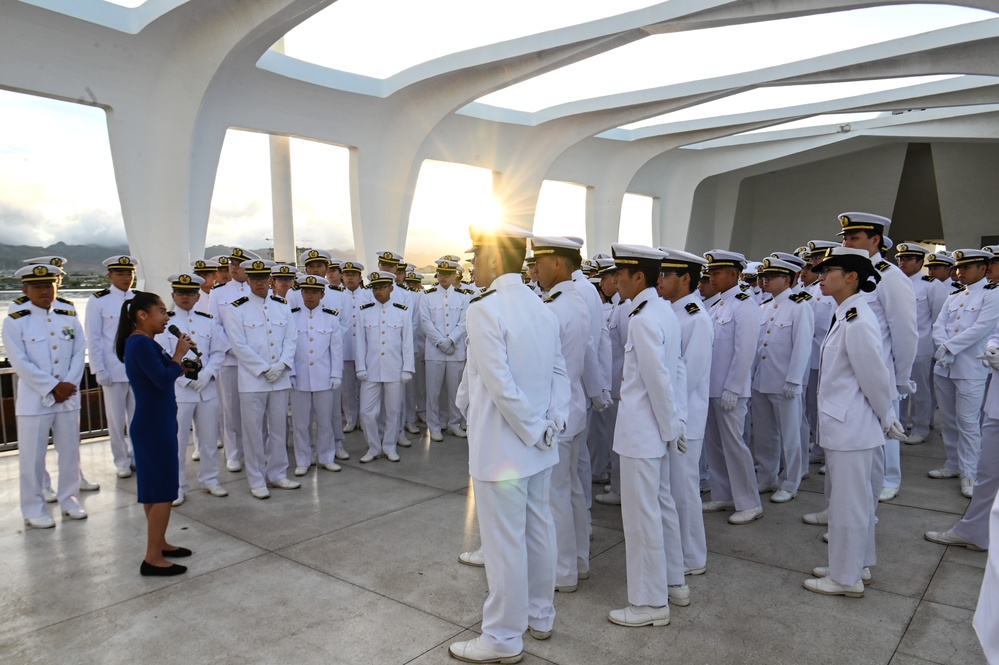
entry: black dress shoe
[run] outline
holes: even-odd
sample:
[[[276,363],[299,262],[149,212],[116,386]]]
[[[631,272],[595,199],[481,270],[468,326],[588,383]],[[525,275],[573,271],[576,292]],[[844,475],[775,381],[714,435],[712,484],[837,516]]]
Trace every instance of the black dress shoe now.
[[[155,566],[145,561],[143,561],[140,567],[140,575],[145,576],[174,576],[187,572],[187,567],[176,564],[166,567]]]
[[[193,552],[189,549],[181,547],[177,548],[172,550],[162,550],[162,554],[164,557],[181,558],[192,556]]]

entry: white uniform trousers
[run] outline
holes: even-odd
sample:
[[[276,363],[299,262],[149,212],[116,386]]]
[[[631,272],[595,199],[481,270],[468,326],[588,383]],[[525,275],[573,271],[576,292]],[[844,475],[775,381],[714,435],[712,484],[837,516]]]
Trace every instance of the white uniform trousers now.
[[[592,476],[599,476],[609,471],[614,431],[618,409],[619,400],[615,399],[610,407],[601,412],[594,412],[591,418],[587,444],[590,455]]]
[[[779,483],[780,488],[793,494],[797,493],[802,473],[800,433],[802,416],[800,395],[789,399],[782,394],[763,393],[753,390],[752,406],[756,431],[763,435],[755,439],[755,457],[758,463],[757,478],[760,485]]]
[[[611,460],[611,479],[610,481],[611,491],[619,496],[621,495],[621,482],[620,455],[612,450],[610,454]]]
[[[221,411],[222,439],[227,460],[241,462],[243,458],[243,446],[242,427],[240,407],[240,398],[238,390],[238,366],[221,366],[216,382]]]
[[[355,425],[359,424],[359,402],[360,382],[356,378],[355,362],[351,360],[345,360],[344,363],[342,384],[340,389],[341,391],[341,400],[343,415],[346,423]]]
[[[243,438],[243,449],[246,466],[247,478],[251,489],[266,487],[266,482],[275,482],[286,477],[288,463],[287,448],[287,421],[289,397],[289,389],[275,391],[261,392],[240,392],[239,397]]]
[[[489,592],[483,607],[482,638],[485,646],[504,653],[519,653],[523,648],[523,634],[529,626],[539,631],[552,631],[555,617],[554,597],[556,558],[555,530],[549,503],[552,468],[528,477],[505,481],[473,480],[482,549]]]
[[[829,545],[828,550],[830,577],[839,584],[852,585],[861,579],[862,568],[876,564],[875,535],[877,496],[881,489],[872,487],[878,448],[850,451],[826,450],[827,483],[830,487],[828,514]]]
[[[819,444],[815,440],[815,432],[817,420],[817,403],[818,369],[810,369],[809,374],[808,384],[803,392],[805,404],[803,421],[807,419],[807,424],[803,422],[803,447],[806,453],[803,460],[804,471],[810,462],[824,462],[824,453]]]
[[[987,551],[990,545],[989,518],[999,487],[999,420],[986,416],[982,429],[982,444],[976,479],[971,502],[963,517],[952,529],[961,538]]]
[[[884,487],[898,489],[901,484],[901,478],[900,441],[886,437],[884,441],[883,450],[883,457],[884,461],[883,470],[883,479]],[[893,408],[897,418],[901,412],[901,400],[897,398],[893,402]]]
[[[333,390],[311,391],[303,391],[292,389],[290,395],[295,462],[296,467],[309,467],[315,457],[320,464],[334,463],[336,449],[334,437],[334,399]],[[312,442],[312,425],[315,419],[317,432],[315,447]]]
[[[110,386],[102,386],[112,454],[115,466],[119,468],[129,468],[133,463],[133,456],[130,439],[125,434],[134,413],[134,398],[128,382],[113,382]]]
[[[999,557],[989,555],[973,621],[973,625],[980,641],[987,660],[991,664],[999,663]],[[991,528],[994,533],[999,533],[999,503],[995,503],[992,508],[990,519]]]
[[[465,363],[457,361],[426,361],[425,366],[427,399],[426,404],[427,426],[431,429],[443,430],[449,427],[460,427],[460,414],[455,405],[457,390],[461,380]],[[446,392],[442,396],[442,388],[446,388]],[[445,423],[443,413],[447,414]]]
[[[217,445],[219,422],[219,403],[218,398],[200,402],[181,402],[177,404],[179,469],[179,491],[186,494],[190,489],[186,474],[187,444],[193,422],[195,435],[195,443],[200,456],[198,480],[202,487],[218,485],[219,457]]]
[[[331,424],[333,431],[333,435],[335,451],[344,451],[344,446],[345,436],[343,431],[342,402],[343,389],[342,386],[331,391],[333,400],[331,418]]]
[[[668,605],[668,585],[684,585],[683,555],[676,508],[670,489],[669,455],[658,458],[633,458],[622,455],[622,517],[625,540],[628,602],[633,605],[664,606]]]
[[[405,385],[406,406],[404,414],[404,424],[416,424],[418,415],[425,416],[426,398],[426,377],[424,356],[418,354],[414,359],[415,371],[413,379]]]
[[[19,455],[20,501],[23,519],[32,519],[47,516],[42,490],[45,485],[45,460],[50,429],[58,456],[58,502],[62,510],[68,510],[79,506],[78,496],[81,476],[80,467],[80,409],[48,414],[16,417]]]
[[[698,568],[706,566],[707,549],[702,507],[699,488],[699,462],[703,445],[703,439],[687,439],[687,453],[681,453],[670,448],[669,453],[670,490],[674,500],[678,517],[684,568]]]
[[[591,523],[590,512],[592,504],[592,469],[589,449],[586,443],[589,435],[591,416],[597,412],[590,408],[587,413],[587,426],[581,434],[580,444],[576,468],[576,472],[580,480],[584,498],[585,518],[587,524]],[[587,566],[584,570],[588,570],[588,564],[589,550],[587,545],[585,552],[580,550],[580,557],[586,559]]]
[[[383,454],[395,454],[400,431],[404,393],[404,385],[401,381],[389,382],[360,381],[360,418],[368,448],[367,454],[375,456]],[[384,418],[380,416],[384,409]]]
[[[555,527],[557,551],[556,562],[556,586],[568,586],[577,584],[579,572],[589,571],[589,546],[587,514],[582,485],[577,470],[578,458],[585,441],[583,432],[571,438],[560,437],[558,442],[559,462],[552,468],[550,506]],[[578,555],[581,550],[586,551],[583,556]]]
[[[933,356],[916,356],[911,372],[911,378],[917,385],[917,391],[905,400],[902,407],[904,417],[902,421],[906,428],[911,428],[911,435],[925,438],[929,435],[933,414]]]
[[[728,412],[722,408],[720,398],[710,398],[704,439],[707,456],[712,500],[733,501],[738,511],[761,507],[752,454],[743,438],[749,398],[739,398],[735,408]]]
[[[958,470],[962,477],[976,478],[978,460],[982,443],[981,426],[981,416],[986,384],[985,379],[952,379],[935,374],[934,378],[937,398],[941,407],[941,432],[947,457],[944,467],[951,470]]]

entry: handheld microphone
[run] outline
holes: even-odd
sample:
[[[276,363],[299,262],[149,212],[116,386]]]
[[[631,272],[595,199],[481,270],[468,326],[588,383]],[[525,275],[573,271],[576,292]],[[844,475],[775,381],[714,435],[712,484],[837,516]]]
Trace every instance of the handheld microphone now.
[[[175,325],[171,324],[167,330],[173,335],[178,338],[182,337],[183,334],[179,328]],[[192,342],[191,352],[195,354],[196,357],[201,358],[202,354]]]

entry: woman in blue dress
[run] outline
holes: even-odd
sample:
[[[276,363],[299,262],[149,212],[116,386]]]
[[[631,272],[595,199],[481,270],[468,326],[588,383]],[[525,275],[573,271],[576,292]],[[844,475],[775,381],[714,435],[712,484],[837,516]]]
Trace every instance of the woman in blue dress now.
[[[127,376],[135,397],[135,411],[129,429],[134,450],[139,504],[143,503],[147,520],[147,551],[139,570],[142,576],[169,576],[186,573],[187,567],[169,562],[166,557],[184,557],[192,555],[190,550],[168,544],[165,537],[172,506],[178,495],[177,407],[174,391],[175,380],[185,372],[180,362],[186,352],[195,346],[187,335],[180,336],[173,358],[152,338],[164,331],[170,320],[164,303],[156,294],[136,291],[134,297],[123,304],[116,339],[116,354],[124,363]]]

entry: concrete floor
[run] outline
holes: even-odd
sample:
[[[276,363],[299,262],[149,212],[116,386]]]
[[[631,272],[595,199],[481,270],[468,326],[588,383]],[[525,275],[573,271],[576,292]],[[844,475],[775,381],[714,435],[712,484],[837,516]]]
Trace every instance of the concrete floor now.
[[[425,431],[398,463],[357,464],[364,447],[359,431],[348,435],[347,446],[353,457],[339,474],[312,469],[298,491],[273,490],[267,502],[250,497],[244,474],[221,473],[231,496],[219,499],[196,491],[174,512],[168,536],[173,543],[195,549],[187,575],[162,579],[140,577],[137,570],[144,553],[145,519],[135,499],[135,479],[116,479],[106,439],[83,445],[82,460],[87,478],[101,482],[102,490],[82,496],[90,519],[77,523],[58,518],[55,530],[25,530],[18,509],[17,456],[0,457],[0,663],[341,663],[414,664],[449,663],[447,644],[476,635],[487,590],[483,571],[458,564],[456,556],[479,542],[464,441],[452,438],[431,445]],[[607,611],[626,605],[624,546],[619,508],[593,505],[592,575],[575,594],[557,595],[555,636],[542,643],[525,636],[525,663],[640,663],[669,661],[689,664],[761,663],[778,664],[846,663],[903,665],[986,662],[971,625],[987,554],[927,543],[922,532],[949,528],[967,508],[955,480],[930,480],[925,474],[945,457],[936,431],[927,444],[903,447],[904,484],[898,499],[879,508],[878,565],[864,599],[818,597],[801,588],[812,567],[827,564],[821,528],[802,524],[801,515],[822,508],[822,479],[814,465],[797,499],[783,506],[764,502],[765,518],[747,527],[728,526],[725,512],[705,515],[710,554],[707,575],[690,578],[692,605],[673,609],[669,627],[629,629],[608,623]]]

